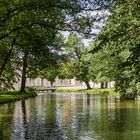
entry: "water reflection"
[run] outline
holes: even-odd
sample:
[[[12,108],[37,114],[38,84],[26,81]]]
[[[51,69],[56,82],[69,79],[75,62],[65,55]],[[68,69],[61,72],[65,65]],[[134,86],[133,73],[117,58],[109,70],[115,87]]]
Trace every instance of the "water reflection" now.
[[[49,94],[41,95],[35,98],[20,102],[2,105],[0,107],[0,139],[7,140],[28,140],[26,139],[35,140],[140,140],[140,103],[134,101],[122,102],[118,99],[114,97],[108,96],[100,96],[89,94],[71,93],[67,93],[61,94],[57,93],[55,94]]]
[[[0,140],[6,140],[10,139],[11,134],[12,130],[13,129],[11,123],[12,125],[13,115],[14,105],[12,104],[13,105],[9,104],[4,104],[6,105],[0,106]]]

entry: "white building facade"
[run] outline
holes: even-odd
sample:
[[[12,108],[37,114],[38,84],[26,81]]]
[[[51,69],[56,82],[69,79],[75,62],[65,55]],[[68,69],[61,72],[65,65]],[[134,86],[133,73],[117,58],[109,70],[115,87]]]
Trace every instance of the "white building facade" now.
[[[86,86],[84,82],[77,81],[74,77],[74,79],[59,79],[57,78],[53,84],[54,87],[66,87],[70,88],[68,87],[82,88],[86,88]],[[29,78],[27,78],[26,83],[26,87],[36,87],[47,88],[51,87],[51,83],[46,79],[38,78],[33,79]],[[89,82],[91,87],[94,88],[100,88],[101,86],[101,84],[100,83],[96,83],[91,81]],[[21,81],[20,81],[14,86],[16,88],[14,89],[18,89],[16,90],[20,89]],[[114,82],[108,82],[108,88],[113,88],[114,86]]]

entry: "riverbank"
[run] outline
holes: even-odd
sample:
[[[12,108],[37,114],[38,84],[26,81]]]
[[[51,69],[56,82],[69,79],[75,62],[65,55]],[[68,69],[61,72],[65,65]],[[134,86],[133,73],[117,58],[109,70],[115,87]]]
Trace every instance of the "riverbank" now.
[[[86,92],[87,93],[100,94],[104,95],[105,94],[116,96],[119,96],[119,93],[114,91],[114,89],[89,89],[91,90],[83,89],[67,89],[59,88],[55,91],[58,92],[81,92],[85,93]]]
[[[18,91],[8,91],[2,94],[0,94],[0,104],[12,102],[20,100],[25,100],[25,99],[37,96],[37,94],[35,90],[26,90],[24,94],[23,92],[22,94]]]

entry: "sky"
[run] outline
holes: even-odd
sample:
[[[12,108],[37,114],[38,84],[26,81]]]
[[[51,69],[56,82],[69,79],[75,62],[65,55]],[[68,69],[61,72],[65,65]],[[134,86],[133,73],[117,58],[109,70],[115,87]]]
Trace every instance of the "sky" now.
[[[88,38],[84,39],[84,37],[82,40],[85,45],[85,46],[89,46],[91,42],[93,42],[95,40],[95,36],[91,38],[86,39]],[[102,27],[103,27],[103,24],[99,24],[100,28],[100,29],[94,29],[93,27],[92,32],[93,34],[97,34],[97,36],[100,32]],[[70,33],[71,32],[66,31],[61,33],[63,34],[66,39]]]
[[[99,16],[100,17],[104,16],[105,17],[101,20],[99,21],[101,22],[94,22],[93,25],[92,32],[90,33],[95,34],[97,35],[87,39],[85,39],[83,37],[82,41],[84,42],[85,46],[89,46],[91,42],[93,42],[99,34],[101,30],[105,25],[107,19],[110,14],[107,10],[103,11],[91,11],[93,12],[89,14],[92,14],[90,15],[94,17],[95,16]],[[63,34],[66,39],[70,33],[71,32],[66,31],[61,33]]]

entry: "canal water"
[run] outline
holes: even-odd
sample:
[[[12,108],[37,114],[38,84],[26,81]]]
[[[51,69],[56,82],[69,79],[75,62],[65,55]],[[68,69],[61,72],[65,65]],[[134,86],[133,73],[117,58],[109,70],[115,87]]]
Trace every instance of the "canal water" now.
[[[35,98],[29,99],[25,101],[18,101],[18,102],[0,105],[0,140],[140,140],[140,101],[120,101],[119,98],[108,96],[95,95],[87,93],[47,93],[39,95]]]

